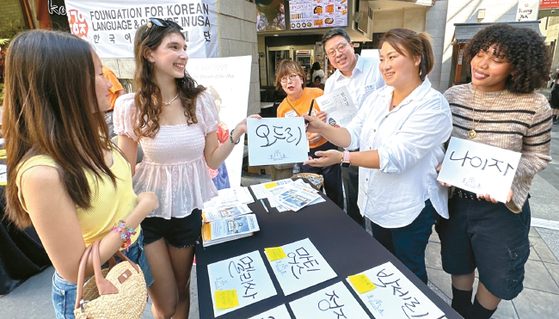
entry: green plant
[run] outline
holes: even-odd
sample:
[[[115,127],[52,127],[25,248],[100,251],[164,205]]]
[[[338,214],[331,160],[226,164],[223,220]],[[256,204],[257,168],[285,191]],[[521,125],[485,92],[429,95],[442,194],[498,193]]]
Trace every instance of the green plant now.
[[[20,32],[25,30],[25,26],[20,19],[10,20],[5,19],[2,27],[0,27],[0,47],[4,47],[8,45],[11,40]]]

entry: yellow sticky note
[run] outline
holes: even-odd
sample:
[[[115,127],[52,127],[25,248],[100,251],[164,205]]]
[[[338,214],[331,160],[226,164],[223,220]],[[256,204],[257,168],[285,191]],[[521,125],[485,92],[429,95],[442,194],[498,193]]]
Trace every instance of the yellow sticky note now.
[[[264,184],[265,188],[268,189],[272,188],[277,186],[277,183],[275,182],[270,182],[272,183],[268,183]]]
[[[351,276],[348,277],[350,281],[360,294],[370,291],[376,288],[376,287],[368,278],[365,274],[361,274],[357,275]]]
[[[216,308],[219,309],[227,309],[235,307],[239,305],[239,303],[237,295],[236,290],[217,290],[219,291],[215,291],[215,298]]]
[[[281,247],[275,247],[271,248],[265,248],[266,253],[270,261],[280,260],[281,259],[286,258],[286,254],[285,253]]]

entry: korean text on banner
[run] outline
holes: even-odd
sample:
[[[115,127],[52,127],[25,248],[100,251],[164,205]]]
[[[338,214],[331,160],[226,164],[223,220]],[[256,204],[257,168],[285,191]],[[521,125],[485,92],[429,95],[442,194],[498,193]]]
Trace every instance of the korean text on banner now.
[[[183,28],[182,32],[185,36],[189,56],[201,58],[219,56],[217,21],[216,0],[162,0],[157,2],[145,0],[98,0],[94,1],[72,0],[65,0],[70,31],[75,35],[88,41],[94,46],[97,53],[101,58],[132,58],[134,54],[133,50],[135,33],[139,27],[147,22],[149,18],[156,18],[175,21]]]

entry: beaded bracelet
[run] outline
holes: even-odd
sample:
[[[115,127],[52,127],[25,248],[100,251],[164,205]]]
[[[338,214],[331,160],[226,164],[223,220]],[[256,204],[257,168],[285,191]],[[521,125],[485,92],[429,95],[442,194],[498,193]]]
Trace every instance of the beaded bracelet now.
[[[230,140],[233,145],[237,145],[240,141],[240,137],[239,139],[236,143],[235,141],[234,143],[233,136],[234,129],[232,129],[230,133]]]
[[[120,220],[112,227],[111,231],[115,231],[119,233],[121,238],[124,242],[120,249],[122,249],[126,248],[127,252],[129,251],[129,248],[131,244],[131,236],[136,234],[136,231],[129,226],[122,220]]]

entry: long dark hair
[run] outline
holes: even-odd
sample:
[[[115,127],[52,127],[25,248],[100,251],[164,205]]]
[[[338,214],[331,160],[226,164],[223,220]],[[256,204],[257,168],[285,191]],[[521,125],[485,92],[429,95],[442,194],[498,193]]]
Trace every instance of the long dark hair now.
[[[47,155],[57,163],[61,179],[70,197],[77,206],[85,209],[90,207],[91,192],[86,175],[86,170],[93,172],[98,177],[106,173],[115,184],[115,177],[105,162],[103,151],[112,149],[103,115],[99,112],[95,88],[95,73],[91,46],[85,41],[67,33],[40,30],[34,30],[19,34],[10,44],[6,58],[5,95],[3,114],[3,130],[6,143],[8,183],[6,188],[7,216],[16,226],[23,228],[32,224],[29,216],[24,210],[19,200],[17,183],[18,165],[34,155]]]
[[[174,33],[180,34],[184,39],[185,37],[178,25],[169,23],[166,27],[160,27],[150,23],[149,28],[147,24],[142,26],[137,30],[135,37],[134,50],[135,55],[136,69],[134,79],[138,91],[135,96],[135,104],[138,109],[136,117],[134,132],[137,136],[143,136],[154,138],[160,128],[159,117],[161,113],[162,101],[161,91],[157,85],[153,80],[154,65],[146,59],[145,55],[148,49],[155,50],[159,47],[164,37],[169,34]],[[206,89],[202,86],[197,84],[195,80],[186,73],[183,78],[175,79],[181,102],[184,109],[184,114],[189,125],[197,122],[196,111],[196,99],[197,95]]]

